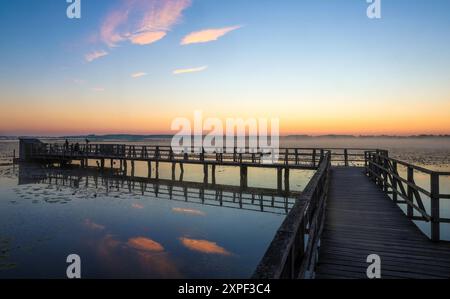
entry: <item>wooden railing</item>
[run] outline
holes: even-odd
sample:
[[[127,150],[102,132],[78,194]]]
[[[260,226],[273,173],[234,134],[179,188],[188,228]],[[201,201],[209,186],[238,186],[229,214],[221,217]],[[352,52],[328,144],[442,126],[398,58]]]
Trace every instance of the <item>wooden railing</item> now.
[[[328,188],[330,179],[331,157],[331,153],[327,152],[320,164],[317,171],[305,189],[299,199],[293,207],[282,224],[257,268],[253,276],[254,279],[305,278],[312,278],[314,275],[314,269],[317,261],[319,244],[321,234],[325,218],[326,201],[328,196]]]
[[[249,163],[257,164],[261,162],[265,156],[271,153],[275,153],[275,157],[276,164],[295,165],[313,168],[317,168],[324,156],[324,152],[330,152],[330,160],[333,165],[352,166],[364,166],[365,160],[365,152],[369,149],[347,148],[279,148],[275,152],[273,148],[262,148],[252,152],[247,149],[235,148],[231,151],[224,148],[207,148],[203,147],[199,148],[189,147],[180,153],[173,150],[172,146],[127,145],[123,144],[63,144],[59,143],[49,144],[43,143],[36,146],[32,149],[32,156],[39,157],[77,158],[84,157],[92,159],[98,158],[113,159],[147,160],[172,161],[178,162],[181,161],[218,162]]]
[[[395,159],[389,157],[385,151],[377,151],[366,151],[366,173],[383,191],[390,195],[395,203],[400,204],[407,204],[407,209],[406,214],[412,220],[425,221],[431,223],[430,239],[434,241],[441,241],[440,232],[440,223],[450,223],[450,219],[440,217],[440,199],[450,199],[450,194],[440,194],[440,177],[445,176],[450,176],[450,172],[444,172],[434,171]],[[420,173],[428,176],[429,184],[429,189],[416,185],[415,174]],[[428,212],[424,204],[424,199],[429,200],[430,204],[430,212]],[[400,166],[404,168],[404,172],[399,171]]]

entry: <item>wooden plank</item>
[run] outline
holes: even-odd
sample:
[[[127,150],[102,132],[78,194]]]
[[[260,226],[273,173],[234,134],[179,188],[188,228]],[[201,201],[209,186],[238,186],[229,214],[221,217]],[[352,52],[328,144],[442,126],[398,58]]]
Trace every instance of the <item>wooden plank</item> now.
[[[332,171],[329,197],[327,205],[325,225],[321,240],[321,245],[316,273],[316,278],[366,278],[366,271],[369,264],[365,262],[369,254],[378,254],[381,259],[381,278],[450,278],[450,244],[445,242],[431,242],[420,230],[382,190],[365,176],[361,169],[349,167],[345,168],[334,167]]]

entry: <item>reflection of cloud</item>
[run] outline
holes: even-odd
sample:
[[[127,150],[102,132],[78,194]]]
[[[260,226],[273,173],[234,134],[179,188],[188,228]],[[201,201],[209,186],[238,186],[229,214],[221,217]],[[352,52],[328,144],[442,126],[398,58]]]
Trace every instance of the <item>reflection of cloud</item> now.
[[[186,247],[191,250],[198,251],[203,253],[212,254],[226,255],[227,256],[232,254],[224,248],[218,245],[217,244],[217,243],[205,240],[200,240],[192,239],[184,237],[181,237],[180,240],[182,244]]]
[[[140,204],[134,203],[130,206],[132,206],[132,208],[139,209],[144,209],[144,206]]]
[[[184,37],[182,41],[181,40],[181,45],[185,45],[199,43],[204,43],[218,40],[221,37],[232,31],[239,29],[242,26],[232,26],[230,27],[221,28],[213,29],[208,29],[191,33]]]
[[[84,225],[90,229],[95,230],[104,230],[106,226],[98,224],[94,222],[90,219],[85,219],[84,224]]]
[[[108,14],[103,23],[100,30],[100,39],[112,48],[119,43],[128,40],[134,44],[143,45],[149,44],[157,41],[163,38],[171,28],[181,20],[183,11],[191,5],[191,0],[123,0],[121,6]]]
[[[99,260],[104,268],[102,271],[111,277],[118,278],[181,278],[182,276],[168,254],[162,250],[150,250],[150,248],[157,249],[161,246],[159,243],[143,237],[131,238],[125,243],[117,239],[112,234],[108,234],[100,239],[86,240],[90,244],[97,254]],[[129,273],[134,273],[131,277]]]
[[[164,247],[159,243],[151,239],[143,237],[136,237],[128,240],[127,245],[135,249],[147,251],[158,252],[164,251]]]
[[[103,50],[102,50],[100,51],[96,51],[89,53],[85,55],[85,59],[87,62],[91,62],[97,59],[105,56],[109,53]]]
[[[188,73],[199,72],[206,70],[209,67],[205,66],[201,66],[203,67],[190,68],[186,69],[178,69],[173,71],[173,74],[176,75]]]
[[[176,213],[190,214],[191,215],[205,216],[205,213],[202,211],[194,209],[176,208],[172,208],[172,211]]]

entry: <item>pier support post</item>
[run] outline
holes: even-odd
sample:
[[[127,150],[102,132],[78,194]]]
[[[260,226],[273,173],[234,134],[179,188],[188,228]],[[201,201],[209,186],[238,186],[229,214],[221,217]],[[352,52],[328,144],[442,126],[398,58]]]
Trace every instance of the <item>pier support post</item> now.
[[[280,168],[277,168],[277,188],[280,192],[282,189],[282,168],[278,167]]]
[[[212,184],[215,185],[216,183],[216,165],[213,164],[212,167]]]
[[[247,188],[248,186],[248,167],[246,166],[241,165],[240,168],[240,182],[241,188]]]
[[[155,168],[156,173],[155,176],[156,174],[156,179],[159,179],[159,161],[156,161],[156,170]]]
[[[127,159],[123,160],[123,170],[126,176],[127,174],[127,160],[125,160]]]
[[[131,176],[134,176],[135,172],[135,161],[133,160],[131,160]]]
[[[430,183],[431,189],[431,198],[430,196],[431,204],[431,240],[435,242],[440,241],[440,203],[439,192],[440,194],[439,185],[439,174],[434,172],[431,175],[431,179]]]
[[[110,168],[113,169],[114,167],[114,159],[110,159]]]
[[[100,164],[101,170],[104,170],[105,166],[105,159],[101,159],[101,163]]]
[[[151,166],[151,161],[147,161],[148,169],[148,177],[151,178],[151,171],[152,173]]]
[[[208,165],[206,164],[205,163],[203,167],[204,177],[204,183],[207,184],[208,182]]]
[[[285,190],[288,191],[289,191],[290,187],[289,186],[289,174],[290,170],[289,168],[285,168],[284,177]]]
[[[184,174],[184,164],[180,162],[180,168],[181,174]]]
[[[172,180],[175,180],[176,164],[175,162],[172,162]]]

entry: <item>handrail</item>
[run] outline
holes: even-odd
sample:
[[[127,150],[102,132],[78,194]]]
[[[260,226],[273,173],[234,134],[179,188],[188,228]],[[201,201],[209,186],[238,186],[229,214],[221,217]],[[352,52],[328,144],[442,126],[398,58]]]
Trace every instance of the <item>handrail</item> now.
[[[389,157],[387,153],[376,151],[366,151],[366,174],[386,193],[391,195],[394,202],[398,204],[407,204],[407,216],[412,220],[424,221],[431,222],[430,240],[435,241],[440,241],[440,223],[450,223],[450,219],[440,218],[440,199],[446,199],[450,198],[450,194],[441,194],[439,186],[440,177],[450,175],[450,173],[431,170],[396,159]],[[414,178],[415,171],[423,173],[429,176],[430,190],[417,185]],[[406,167],[407,177],[402,177],[398,170],[399,165]],[[426,209],[422,199],[430,199],[430,213]],[[419,212],[421,216],[415,216],[414,211]],[[402,197],[403,201],[398,200],[398,197]]]
[[[261,148],[257,151],[250,151],[245,148],[240,148],[236,147],[231,150],[225,148],[207,147],[198,147],[192,146],[186,148],[186,152],[176,153],[170,145],[140,145],[110,144],[106,143],[100,144],[85,144],[43,143],[33,148],[33,154],[39,156],[62,156],[68,159],[77,156],[84,155],[88,158],[98,158],[137,159],[156,159],[173,161],[186,160],[198,160],[207,162],[213,160],[221,161],[226,160],[236,162],[241,162],[245,160],[255,163],[260,161],[267,154],[272,153],[278,157],[277,161],[298,165],[298,164],[307,163],[313,167],[317,167],[326,151],[331,153],[331,162],[334,164],[348,166],[354,165],[363,166],[365,162],[365,152],[373,149],[351,148],[337,148],[285,147],[277,149],[269,147],[265,147]]]
[[[330,178],[331,158],[331,154],[327,153],[319,166],[317,171],[306,187],[299,199],[295,204],[282,224],[253,275],[254,279],[305,278],[309,278],[313,277],[318,253],[318,246],[322,231],[325,218],[326,201],[328,196],[328,187]]]

